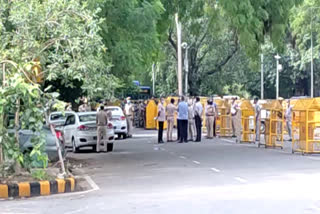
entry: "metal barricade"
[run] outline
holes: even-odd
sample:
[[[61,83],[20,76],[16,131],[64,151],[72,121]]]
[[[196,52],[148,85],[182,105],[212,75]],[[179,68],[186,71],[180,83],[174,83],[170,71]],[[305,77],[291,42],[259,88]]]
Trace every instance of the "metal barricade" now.
[[[224,100],[219,112],[220,112],[220,118],[221,122],[220,127],[220,137],[232,137],[232,121],[230,110],[230,105],[228,102],[228,100]]]
[[[266,149],[267,148],[270,147],[274,148],[279,147],[283,150],[283,142],[284,120],[284,111],[283,107],[279,101],[277,100],[272,100],[274,101],[269,101],[264,107],[266,111],[265,128],[264,139],[264,143],[263,143],[261,139],[258,145],[259,146],[264,145]]]
[[[149,100],[149,101],[146,108],[146,123],[145,128],[148,129],[156,129],[157,125],[156,122],[157,121],[153,119],[156,117],[157,117],[157,106],[154,100]]]
[[[224,101],[221,99],[215,99],[214,101],[217,105],[218,113],[216,114],[218,114],[216,118],[216,131],[217,135],[220,134],[221,120],[220,114],[221,114],[220,110],[222,106]]]
[[[309,154],[316,153],[320,153],[320,98],[314,99],[302,99],[297,101],[293,108],[292,135],[292,153],[296,152],[300,152],[303,154],[307,153]]]
[[[241,138],[240,142],[243,143],[255,143],[255,133],[256,135],[255,126],[255,110],[250,101],[246,100],[243,100],[240,106],[241,114]]]

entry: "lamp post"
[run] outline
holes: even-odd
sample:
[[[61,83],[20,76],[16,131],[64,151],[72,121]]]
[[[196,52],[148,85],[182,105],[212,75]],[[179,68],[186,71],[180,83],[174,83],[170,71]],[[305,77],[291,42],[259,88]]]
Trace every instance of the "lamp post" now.
[[[314,73],[313,56],[313,10],[315,9],[319,9],[320,7],[311,7],[308,9],[311,9],[311,19],[310,23],[311,33],[311,94],[310,94],[312,99],[314,96]]]
[[[182,82],[182,58],[181,41],[181,23],[179,21],[178,15],[176,12],[175,17],[176,24],[177,30],[177,47],[178,63],[178,67],[177,65],[178,70],[177,74],[178,86],[178,92],[179,96],[181,96],[183,95]]]
[[[276,69],[276,99],[280,98],[279,97],[279,70],[281,70],[281,64],[280,66],[279,61],[281,58],[278,54],[275,56],[276,62],[277,60]]]
[[[264,98],[264,63],[263,65],[264,61],[263,63],[264,59],[264,55],[262,53],[261,56],[261,100],[265,99]]]
[[[184,61],[185,73],[185,95],[189,94],[188,93],[188,76],[189,70],[188,55],[188,51],[189,47],[187,43],[183,42],[185,43],[182,43],[182,48],[185,49],[185,57]]]

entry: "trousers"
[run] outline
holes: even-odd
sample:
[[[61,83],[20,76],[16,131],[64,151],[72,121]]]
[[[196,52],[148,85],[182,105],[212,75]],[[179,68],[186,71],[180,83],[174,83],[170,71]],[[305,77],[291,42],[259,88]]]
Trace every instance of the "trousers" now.
[[[196,130],[197,134],[196,141],[199,141],[197,142],[201,141],[201,137],[202,133],[201,134],[202,130],[201,132],[202,128],[202,124],[201,117],[197,115],[196,114],[195,119]]]
[[[131,137],[132,136],[133,126],[133,120],[132,116],[127,116],[126,119],[127,119],[127,123],[128,127],[127,126],[128,132],[128,136]]]
[[[159,121],[158,124],[159,124],[158,137],[158,143],[162,142],[163,140],[163,130],[164,122],[163,121]]]
[[[180,120],[180,126],[179,124],[180,134],[180,142],[187,142],[188,138],[187,140],[188,134],[188,120]]]
[[[172,132],[173,134],[174,121],[174,117],[168,117],[167,120],[167,141],[173,141]]]
[[[102,142],[103,144],[104,151],[107,151],[107,127],[105,126],[98,126],[97,129],[97,140],[96,151],[99,152],[100,152],[100,146]]]
[[[207,116],[207,137],[209,138],[213,138],[213,134],[214,120],[214,116]]]
[[[189,119],[188,122],[188,140],[193,140],[191,141],[195,140],[196,133],[195,120],[196,119]]]

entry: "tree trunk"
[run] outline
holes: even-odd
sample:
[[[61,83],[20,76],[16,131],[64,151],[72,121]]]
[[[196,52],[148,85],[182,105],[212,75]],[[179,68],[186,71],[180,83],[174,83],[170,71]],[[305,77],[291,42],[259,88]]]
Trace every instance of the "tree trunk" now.
[[[17,148],[20,148],[19,139],[19,121],[20,105],[20,99],[17,99],[16,104],[16,109],[17,107],[15,114],[15,140]],[[16,174],[20,174],[21,170],[21,166],[18,160],[16,160],[15,163],[15,172]]]

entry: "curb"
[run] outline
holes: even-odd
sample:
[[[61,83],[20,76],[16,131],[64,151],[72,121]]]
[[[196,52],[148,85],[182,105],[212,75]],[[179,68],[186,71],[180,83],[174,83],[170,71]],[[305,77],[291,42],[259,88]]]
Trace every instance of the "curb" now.
[[[62,193],[66,193],[73,192],[75,191],[76,181],[73,177],[72,178],[62,179],[57,179],[49,181],[29,182],[24,182],[16,184],[0,184],[0,199],[16,198],[23,197],[27,197],[44,196]]]

